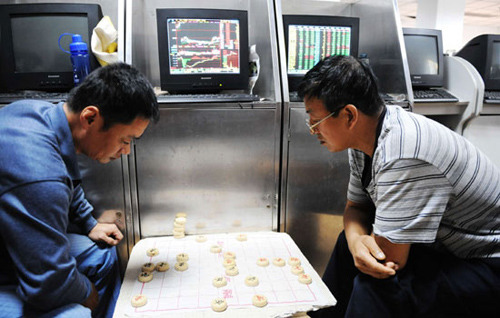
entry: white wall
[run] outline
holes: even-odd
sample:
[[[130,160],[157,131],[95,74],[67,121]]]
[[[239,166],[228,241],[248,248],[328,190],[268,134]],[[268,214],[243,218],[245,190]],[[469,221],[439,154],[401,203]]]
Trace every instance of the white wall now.
[[[420,28],[437,29],[442,31],[443,52],[453,51],[462,46],[462,37],[464,25],[464,16],[466,0],[418,0],[416,20],[416,27]]]
[[[486,26],[482,25],[463,24],[463,30],[459,30],[455,29],[454,32],[460,32],[463,34],[461,36],[455,33],[456,35],[453,40],[449,41],[444,38],[446,35],[441,24],[442,20],[434,25],[422,26],[417,23],[417,19],[408,17],[404,15],[400,16],[402,27],[408,27],[412,28],[417,27],[421,27],[434,28],[443,30],[443,37],[444,52],[451,52],[460,50],[467,42],[478,35],[485,34],[500,34],[500,21],[498,21],[497,25]],[[421,2],[425,3],[429,0],[424,0]],[[420,23],[425,23],[425,18]],[[434,21],[427,21],[432,24]]]
[[[473,38],[478,35],[485,34],[500,34],[500,22],[499,20],[499,25],[495,26],[482,26],[468,25],[464,25],[463,34],[463,38],[462,36],[463,41],[462,43],[463,45]]]

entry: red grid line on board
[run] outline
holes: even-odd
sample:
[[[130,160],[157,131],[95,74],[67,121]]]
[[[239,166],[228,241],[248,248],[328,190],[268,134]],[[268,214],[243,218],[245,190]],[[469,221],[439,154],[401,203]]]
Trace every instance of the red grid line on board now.
[[[183,307],[168,309],[158,309],[160,310],[151,309],[138,311],[138,313],[151,312],[173,312],[183,310],[192,310],[211,309],[211,306],[201,306],[197,307]],[[299,301],[292,301],[272,302],[268,302],[268,305],[277,305],[275,306],[288,304],[307,303],[312,302],[312,300],[303,300]],[[244,304],[232,305],[228,305],[228,309],[229,307],[246,308],[244,307],[257,308],[251,303],[242,303]],[[151,299],[155,299],[157,298],[153,298]]]
[[[145,283],[143,281],[140,292],[139,294],[142,295],[144,288]],[[151,262],[151,261],[153,257],[154,256],[149,256],[149,262]],[[156,248],[156,246],[157,242],[155,240],[154,245],[153,247]],[[137,308],[135,308],[135,311],[138,312]]]
[[[159,302],[160,304],[159,300],[161,299],[161,292],[163,288],[163,285],[165,280],[166,272],[164,272],[162,279],[162,280],[160,288],[159,295],[157,303],[156,310],[158,310]],[[172,241],[168,241],[168,246],[167,251],[164,262],[168,262],[168,258],[170,251],[170,246]],[[172,268],[168,270],[175,270]],[[161,255],[161,254],[162,253],[158,254]],[[156,246],[156,241],[155,244]],[[169,265],[170,267],[170,264]]]
[[[181,275],[179,285],[179,293],[177,299],[177,307],[179,307],[179,304],[181,296],[182,280],[184,276],[185,271],[181,271]],[[183,244],[184,243],[181,250],[186,250],[185,244],[186,246],[185,240],[183,240]],[[174,269],[175,271],[175,267],[174,265]]]
[[[288,285],[290,290],[291,290],[294,297],[296,301],[298,300],[296,295],[288,279],[285,279]],[[281,241],[285,247],[288,252],[291,258],[291,254],[289,249],[284,240],[282,239]],[[285,262],[285,266],[281,267],[281,271],[284,276],[286,277],[286,276],[283,272],[283,271],[286,266],[286,264]],[[272,248],[274,252],[275,250],[274,246],[273,245]],[[285,261],[286,263],[286,258],[285,257]],[[276,256],[276,253],[275,254]]]
[[[270,282],[272,281],[270,276],[269,275],[267,268],[270,266],[272,266],[272,259],[270,258],[267,260],[269,261],[269,265],[264,268],[265,271],[271,286],[272,292],[274,295],[275,299],[279,299],[276,294],[276,290],[275,292],[274,287],[272,283]]]
[[[290,256],[294,256],[290,254],[290,250],[288,245],[286,243],[284,239],[285,238],[281,238],[282,243],[284,244],[290,255]],[[309,283],[307,286],[309,290],[314,297],[314,301],[318,300],[317,299],[316,295],[315,295],[314,291],[312,291],[309,285]],[[293,293],[293,288],[292,291]]]
[[[199,308],[200,304],[200,296],[201,276],[201,266],[199,267],[198,278],[198,296],[197,305]],[[198,259],[202,260],[201,259],[201,245],[198,245]]]

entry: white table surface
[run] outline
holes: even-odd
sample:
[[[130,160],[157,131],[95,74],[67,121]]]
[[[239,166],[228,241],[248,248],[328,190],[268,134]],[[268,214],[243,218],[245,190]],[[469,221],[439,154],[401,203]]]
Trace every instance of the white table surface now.
[[[196,241],[196,235],[189,235],[181,239],[176,239],[171,236],[149,238],[143,239],[134,246],[127,268],[116,307],[114,317],[195,317],[288,317],[292,314],[335,305],[336,301],[317,273],[288,234],[273,232],[247,232],[247,241],[239,242],[235,237],[241,233],[206,234],[207,241],[202,243]],[[309,286],[298,282],[298,276],[291,273],[291,266],[287,264],[283,267],[273,266],[272,261],[276,256],[287,260],[291,257],[298,257],[306,273],[312,277],[313,281]],[[171,268],[166,272],[153,272],[154,277],[151,282],[142,283],[137,280],[143,263],[151,262],[156,263],[167,260]],[[225,276],[222,260],[224,251],[235,252],[239,274],[235,276]],[[178,253],[185,253],[189,255],[188,270],[181,272],[174,269]],[[221,313],[214,312],[211,308],[211,301],[218,297],[224,297],[228,304],[228,309]],[[256,294],[266,295],[269,304],[263,308],[253,307],[251,297]],[[145,306],[137,308],[131,306],[132,297],[139,294],[147,295],[148,301]],[[212,284],[212,278],[223,274],[228,280],[227,287],[215,288]],[[257,287],[248,287],[243,283],[248,274],[257,276],[260,282]],[[269,258],[270,265],[266,267],[257,266],[256,262],[259,257]],[[222,252],[217,254],[211,253],[209,247],[218,243],[222,248]],[[154,247],[159,249],[159,255],[152,257],[147,256],[146,251]]]

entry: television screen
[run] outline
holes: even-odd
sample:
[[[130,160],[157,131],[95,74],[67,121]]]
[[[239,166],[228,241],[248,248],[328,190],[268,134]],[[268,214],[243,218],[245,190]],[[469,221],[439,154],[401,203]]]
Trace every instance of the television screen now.
[[[74,86],[72,65],[69,54],[63,52],[59,47],[59,37],[64,33],[80,34],[90,49],[90,39],[93,29],[102,17],[102,12],[99,4],[51,3],[31,3],[29,4],[16,4],[0,5],[0,38],[2,39],[0,47],[0,91],[23,91],[30,90],[67,92]],[[61,46],[68,51],[72,36],[64,36],[61,40]],[[90,61],[91,69],[98,68],[98,63],[95,57],[90,53]]]
[[[238,74],[240,71],[240,49],[239,20],[223,19],[172,18],[167,18],[169,59],[170,71],[171,75],[200,73],[203,74],[217,74],[221,73],[232,74]]]
[[[157,11],[158,48],[160,67],[160,76],[161,88],[171,93],[196,93],[219,92],[223,90],[245,90],[248,86],[249,75],[248,56],[248,34],[247,11],[237,10],[195,9],[191,8],[181,9],[159,9]]]
[[[420,74],[433,75],[438,74],[439,69],[438,58],[438,46],[435,37],[415,35],[406,35],[404,38],[410,72],[412,74]]]
[[[48,14],[49,15],[25,16],[14,16],[11,20],[13,47],[15,66],[16,72],[26,73],[29,72],[72,72],[72,65],[68,54],[64,52],[59,48],[58,43],[59,36],[64,33],[74,33],[82,35],[82,40],[90,46],[88,31],[88,20],[86,15],[74,15],[68,16]],[[68,51],[71,40],[71,36],[66,36],[61,39],[61,46]]]
[[[465,44],[463,48],[456,53],[456,56],[463,58],[472,64],[477,70],[483,79],[486,91],[500,91],[500,34],[483,34],[475,37]]]
[[[414,28],[403,28],[404,43],[406,49],[406,53],[412,86],[425,88],[434,87],[442,87],[444,84],[444,61],[443,54],[442,31],[434,29]]]
[[[500,41],[494,41],[492,45],[491,63],[489,72],[490,72],[489,78],[491,79],[498,80],[500,79]]]
[[[359,18],[355,17],[333,16],[291,15],[284,15],[283,20],[285,36],[287,63],[288,84],[290,92],[296,92],[303,77],[307,72],[323,58],[333,55],[348,55],[357,56],[358,52],[359,38]]]
[[[333,55],[351,55],[351,40],[352,28],[348,26],[308,25],[299,25],[293,24],[288,26],[288,74],[298,74],[303,75],[323,58]]]

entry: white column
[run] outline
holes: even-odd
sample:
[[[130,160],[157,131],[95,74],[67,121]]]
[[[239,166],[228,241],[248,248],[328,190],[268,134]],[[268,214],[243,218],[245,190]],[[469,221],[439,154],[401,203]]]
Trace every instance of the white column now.
[[[462,46],[465,5],[466,0],[418,0],[418,7],[416,21],[416,27],[421,28],[437,29],[442,30],[443,38],[443,49],[445,53],[448,51],[458,51]]]

